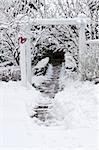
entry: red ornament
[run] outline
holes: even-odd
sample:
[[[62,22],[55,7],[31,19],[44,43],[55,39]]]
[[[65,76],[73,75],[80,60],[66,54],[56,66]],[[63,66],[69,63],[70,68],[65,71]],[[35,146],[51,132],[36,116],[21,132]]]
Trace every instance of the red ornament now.
[[[19,37],[18,39],[18,43],[21,43],[22,44],[26,42],[27,38]]]

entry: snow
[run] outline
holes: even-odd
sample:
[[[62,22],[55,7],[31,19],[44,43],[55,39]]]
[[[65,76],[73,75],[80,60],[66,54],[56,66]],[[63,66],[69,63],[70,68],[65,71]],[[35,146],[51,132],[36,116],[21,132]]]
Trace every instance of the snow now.
[[[46,65],[47,65],[49,61],[49,57],[47,57],[38,62],[36,66],[35,65],[34,70],[36,68],[40,69],[46,67]]]
[[[16,18],[15,17],[15,22],[19,22],[17,23],[21,22],[19,23],[24,23],[24,24],[28,22],[29,21],[29,17],[25,14],[18,14]]]
[[[36,86],[40,86],[45,80],[49,80],[51,78],[53,71],[52,65],[50,64],[49,64],[46,74],[47,75],[42,76],[44,75],[38,75],[40,76],[33,75],[32,78],[32,84],[34,84]],[[34,69],[33,67],[34,70],[38,65],[36,65]],[[42,67],[44,66],[43,64]],[[39,69],[39,68],[38,67],[38,69]]]
[[[4,27],[1,25],[5,23],[6,24],[8,20],[7,19],[6,15],[1,11],[1,8],[0,11],[0,26],[1,26]],[[0,28],[1,28],[2,27],[0,27]]]
[[[8,26],[4,24],[1,24],[0,27],[0,29],[8,29]]]
[[[74,82],[74,81],[67,80],[69,81],[66,81],[66,86],[64,90],[56,95],[55,99],[54,114],[56,113],[57,119],[63,120],[65,121],[63,121],[66,128],[85,128],[89,127],[92,128],[96,128],[97,126],[97,108],[98,100],[96,92],[96,86],[93,84],[89,82],[82,83],[78,81]]]
[[[48,18],[44,19],[36,19],[33,21],[37,24],[46,25],[60,25],[58,24],[63,25],[76,25],[77,23],[78,18],[65,18],[67,19],[59,18],[60,19],[55,18],[51,18],[47,19]]]
[[[72,69],[76,68],[77,64],[76,66],[76,63],[74,59],[70,54],[71,53],[66,53],[65,56],[65,67],[67,68],[71,68]]]
[[[99,44],[99,39],[96,39],[92,40],[87,40],[86,43],[89,44],[95,44],[93,43],[97,44],[95,43]]]
[[[79,15],[78,13],[78,18],[82,18],[86,19],[87,17],[84,13],[80,13]]]
[[[81,22],[78,22],[82,19],[86,20],[88,23],[90,20],[90,19],[86,17],[83,17],[83,14],[80,18],[80,15],[79,17],[71,18],[67,17],[69,18],[45,18],[41,19],[41,18],[36,19],[32,19],[27,16],[23,15],[24,14],[19,14],[16,19],[16,22],[19,22],[21,19],[21,23],[28,23],[29,20],[29,23],[33,24],[44,25],[60,25],[58,24],[63,25],[76,25]]]
[[[73,126],[67,129],[66,126],[64,126],[63,122],[59,125],[56,126],[54,125],[47,127],[42,125],[42,126],[39,125],[34,122],[34,120],[29,117],[29,115],[26,110],[29,106],[30,104],[35,105],[38,99],[43,99],[41,94],[35,90],[36,89],[30,87],[26,88],[22,86],[20,82],[10,82],[8,83],[0,82],[0,150],[7,149],[14,149],[18,150],[22,149],[49,150],[49,149],[54,150],[96,150],[97,148],[97,131],[95,127],[93,129],[93,125],[88,128],[82,127],[81,126],[76,128]],[[58,104],[60,101],[65,104],[70,101],[71,104],[71,100],[75,108],[76,112],[78,111],[78,115],[80,115],[79,112],[78,108],[81,100],[81,104],[84,108],[85,105],[85,110],[87,109],[91,111],[89,106],[91,106],[92,112],[93,110],[93,117],[95,114],[95,110],[94,108],[94,112],[92,106],[90,105],[88,104],[93,103],[93,107],[94,107],[94,102],[96,102],[95,97],[94,97],[97,92],[97,100],[99,98],[98,89],[99,91],[99,86],[93,85],[89,83],[82,84],[78,82],[76,86],[72,83],[68,82],[64,91],[57,94],[55,99],[55,101],[56,99]],[[66,109],[65,111],[61,109],[60,111],[64,111],[66,116],[68,116],[67,111]],[[66,105],[58,107],[64,109]],[[76,119],[84,119],[76,116]],[[77,124],[83,124],[77,120]],[[90,116],[89,115],[86,119],[90,118]]]

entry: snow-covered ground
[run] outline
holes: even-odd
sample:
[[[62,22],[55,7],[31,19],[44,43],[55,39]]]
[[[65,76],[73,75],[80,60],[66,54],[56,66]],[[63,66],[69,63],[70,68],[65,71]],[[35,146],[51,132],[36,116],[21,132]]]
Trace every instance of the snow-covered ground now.
[[[58,93],[55,98],[54,111],[55,109],[54,115],[56,112],[56,117],[57,117],[59,121],[59,119],[64,120],[65,127],[68,128],[76,128],[89,127],[96,128],[97,124],[97,113],[98,95],[97,86],[90,82],[82,82],[76,81],[76,82],[71,80],[67,80],[65,84],[65,89],[61,92]]]
[[[38,101],[43,99],[41,94],[34,89],[30,87],[26,88],[22,87],[20,82],[11,82],[7,83],[1,82],[0,85],[0,150],[8,149],[11,150],[15,150],[13,149],[20,150],[27,149],[27,150],[31,149],[36,150],[97,150],[97,125],[96,127],[97,113],[96,106],[98,103],[99,96],[98,92],[99,88],[99,85],[94,85],[88,82],[83,84],[78,82],[76,84],[68,82],[64,91],[57,94],[55,98],[55,103],[53,103],[54,107],[53,106],[52,112],[57,120],[62,123],[56,126],[54,125],[47,126],[39,125],[34,122],[34,119],[30,118],[27,109],[31,105],[35,105]],[[62,119],[63,116],[63,121]]]

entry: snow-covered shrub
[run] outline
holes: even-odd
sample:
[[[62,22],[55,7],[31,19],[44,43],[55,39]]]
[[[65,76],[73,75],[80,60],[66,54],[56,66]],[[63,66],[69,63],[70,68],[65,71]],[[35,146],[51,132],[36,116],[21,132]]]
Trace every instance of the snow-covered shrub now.
[[[65,64],[63,62],[62,65],[60,72],[59,79],[59,91],[63,90],[65,86],[66,76]]]
[[[39,76],[40,75],[44,75],[45,74],[47,69],[48,69],[48,66],[49,58],[47,57],[38,62],[34,68],[32,70],[33,74]]]
[[[6,81],[7,82],[11,80],[13,81],[17,81],[21,80],[21,72],[19,67],[3,67],[1,68],[0,69],[0,81]]]
[[[66,69],[70,69],[71,71],[76,70],[77,66],[75,61],[72,55],[68,52],[66,53],[65,54],[65,67]]]
[[[87,46],[87,48],[85,53],[85,57],[84,61],[85,59],[83,67],[84,73],[84,79],[87,80],[85,79],[93,80],[94,80],[94,79],[99,77],[99,44],[97,43],[89,43]]]
[[[53,72],[53,68],[51,64],[47,64],[47,69],[45,66],[46,69],[46,73],[44,75],[44,71],[45,69],[43,70],[42,71],[39,75],[34,75],[34,72],[32,78],[32,82],[33,86],[37,88],[37,89],[41,86],[42,89],[44,85],[43,85],[45,81],[46,84],[46,81],[50,81],[52,77]],[[35,70],[34,68],[33,70]]]
[[[62,67],[60,73],[59,84],[60,90],[64,89],[66,81],[69,79],[74,80],[72,79],[76,80],[77,78],[77,73],[78,75],[77,70],[77,66],[76,62],[71,53],[67,52],[65,54],[65,63],[62,63]]]

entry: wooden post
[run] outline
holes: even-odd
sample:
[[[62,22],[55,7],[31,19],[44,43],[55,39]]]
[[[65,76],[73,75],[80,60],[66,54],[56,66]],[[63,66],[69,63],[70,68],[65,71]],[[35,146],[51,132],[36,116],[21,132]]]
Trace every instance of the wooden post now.
[[[21,78],[22,84],[23,86],[27,86],[27,76],[26,63],[26,53],[25,44],[22,44],[20,40],[19,43],[20,41],[20,64],[21,74]]]
[[[27,76],[27,80],[31,85],[31,51],[30,38],[30,26],[29,23],[26,30],[27,30],[26,34],[27,32],[27,36],[25,37],[27,37],[26,48],[26,64]]]
[[[86,42],[85,29],[86,25],[85,14],[84,17],[81,13],[81,15],[79,15],[80,22],[79,26],[80,24],[79,35],[79,73],[81,80],[83,78],[84,74],[85,59],[85,53],[84,53],[86,50]]]
[[[28,23],[25,24],[21,26],[21,31],[19,39],[20,47],[20,61],[21,75],[22,84],[23,86],[27,86],[28,81],[31,85],[31,55],[30,40],[30,34],[29,36],[30,31],[29,33],[30,29],[29,31],[30,25],[29,27]]]

